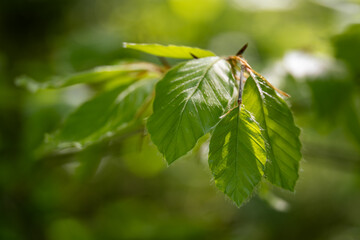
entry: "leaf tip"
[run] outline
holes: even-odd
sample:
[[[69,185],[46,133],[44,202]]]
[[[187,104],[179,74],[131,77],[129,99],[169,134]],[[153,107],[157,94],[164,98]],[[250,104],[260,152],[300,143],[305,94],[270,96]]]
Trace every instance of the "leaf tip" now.
[[[167,164],[167,166],[169,166],[177,159],[169,158],[171,157],[166,157],[164,154],[163,156]]]

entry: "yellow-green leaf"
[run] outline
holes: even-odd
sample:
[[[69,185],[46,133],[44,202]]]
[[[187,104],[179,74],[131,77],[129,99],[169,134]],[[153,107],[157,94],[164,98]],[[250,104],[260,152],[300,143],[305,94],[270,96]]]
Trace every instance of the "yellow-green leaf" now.
[[[252,115],[242,106],[241,110],[237,107],[231,110],[217,125],[211,137],[209,153],[209,164],[211,171],[214,176],[216,186],[239,206],[251,195],[255,187],[261,180],[266,159],[265,143],[259,126]]]
[[[273,184],[288,190],[294,191],[295,185],[298,178],[299,162],[301,159],[301,144],[299,139],[300,129],[295,125],[292,113],[287,104],[266,81],[254,74],[247,79],[244,89],[243,101],[245,106],[254,116],[263,131],[263,134],[266,141],[267,157],[267,162],[265,170],[265,176]]]
[[[214,53],[208,50],[203,50],[203,49],[184,46],[169,45],[167,46],[162,45],[158,44],[144,44],[128,43],[124,43],[124,47],[133,49],[148,53],[154,55],[162,57],[176,58],[185,59],[192,59],[193,55],[199,58],[207,57],[216,56]]]

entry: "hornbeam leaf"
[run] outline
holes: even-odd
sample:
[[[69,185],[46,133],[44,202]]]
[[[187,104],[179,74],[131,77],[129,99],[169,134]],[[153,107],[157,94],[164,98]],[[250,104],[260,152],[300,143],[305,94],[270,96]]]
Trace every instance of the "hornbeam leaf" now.
[[[294,191],[295,185],[298,178],[299,162],[301,159],[301,144],[299,140],[300,129],[295,124],[291,111],[286,103],[276,92],[273,88],[266,83],[262,78],[251,73],[251,76],[247,79],[244,90],[243,102],[246,107],[253,115],[263,130],[263,134],[266,141],[267,155],[267,161],[265,169],[265,177],[273,184],[288,190]]]
[[[161,81],[156,85],[156,94],[153,106],[153,113],[149,118],[147,126],[152,140],[164,156],[169,164],[188,152],[193,148],[200,137],[209,132],[212,127],[220,120],[219,118],[227,107],[235,92],[235,81],[232,76],[231,72],[231,68],[227,61],[218,57],[210,57],[208,58],[196,59],[180,64],[169,71]]]
[[[141,108],[145,103],[152,91],[156,81],[156,79],[144,79],[131,84],[132,85],[121,86],[109,91],[103,93],[95,97],[82,105],[71,114],[65,121],[62,127],[50,138],[52,144],[56,144],[59,149],[75,146],[83,147],[115,134],[120,130],[123,129],[136,120],[136,116]]]
[[[124,47],[134,49],[154,55],[162,57],[176,58],[185,59],[192,59],[194,55],[198,58],[216,56],[213,52],[206,50],[184,46],[169,45],[167,46],[156,44],[144,44],[128,43],[124,43]]]
[[[266,155],[265,144],[260,127],[251,114],[242,105],[241,109],[237,107],[231,110],[217,125],[211,137],[209,151],[209,164],[211,171],[214,176],[216,186],[227,195],[239,206],[250,196],[256,186],[261,180],[266,159]]]
[[[16,83],[18,86],[22,86],[26,87],[29,91],[35,92],[42,89],[53,89],[65,87],[78,84],[85,84],[98,82],[112,80],[118,80],[127,83],[137,78],[136,74],[150,72],[159,75],[159,69],[156,65],[149,63],[144,63],[140,62],[138,63],[123,63],[118,65],[102,66],[94,68],[94,69],[78,73],[65,77],[56,77],[49,81],[45,82],[38,82],[29,77],[25,76],[20,77],[16,79]]]

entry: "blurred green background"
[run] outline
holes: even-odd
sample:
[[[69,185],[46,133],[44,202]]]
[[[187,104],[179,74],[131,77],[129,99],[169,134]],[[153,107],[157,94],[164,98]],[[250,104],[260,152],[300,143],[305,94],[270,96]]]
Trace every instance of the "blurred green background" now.
[[[336,240],[360,239],[360,26],[360,2],[353,0],[161,0],[1,0],[0,5],[0,239],[94,240],[99,239],[326,239]],[[214,187],[207,165],[206,145],[200,146],[192,153],[168,167],[147,137],[141,142],[141,135],[124,136],[91,146],[80,152],[55,154],[40,159],[34,158],[34,150],[43,142],[45,134],[53,131],[69,113],[93,94],[94,90],[86,86],[76,86],[61,90],[44,91],[34,94],[15,86],[14,79],[24,74],[44,82],[54,75],[65,75],[130,58],[160,63],[157,58],[121,47],[124,41],[136,42],[187,45],[209,49],[220,55],[234,55],[245,42],[250,43],[245,56],[252,67],[269,79],[269,81],[292,96],[288,101],[294,112],[297,123],[302,130],[303,155],[300,177],[294,194],[271,187],[264,182],[252,199],[239,209]]]

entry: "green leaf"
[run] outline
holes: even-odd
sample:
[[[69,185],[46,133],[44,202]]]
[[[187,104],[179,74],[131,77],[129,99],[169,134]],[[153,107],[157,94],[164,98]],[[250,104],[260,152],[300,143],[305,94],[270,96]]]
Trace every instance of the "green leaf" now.
[[[336,58],[340,59],[345,62],[353,76],[354,76],[353,80],[360,84],[360,78],[358,77],[360,74],[360,70],[358,62],[359,62],[360,48],[360,23],[354,24],[348,26],[343,33],[339,34],[332,38],[333,47]]]
[[[227,195],[239,206],[250,196],[256,186],[261,180],[266,159],[265,143],[259,126],[252,115],[242,105],[241,110],[237,107],[233,109],[219,122],[214,131],[211,138],[209,150],[209,164],[211,171],[214,176],[216,186]]]
[[[360,146],[360,114],[359,110],[360,104],[360,97],[359,95],[355,95],[351,96],[350,94],[350,99],[345,108],[344,121],[344,126],[347,133],[351,138],[353,140]]]
[[[180,64],[169,71],[161,81],[157,84],[156,91],[156,95],[153,106],[153,113],[149,119],[147,126],[152,140],[159,150],[165,157],[169,164],[188,152],[193,148],[200,137],[209,132],[212,127],[216,124],[233,97],[234,89],[234,80],[232,76],[230,66],[225,60],[218,57],[210,57],[208,58],[196,59]]]
[[[244,90],[243,102],[247,109],[252,113],[262,129],[264,137],[266,141],[267,155],[267,160],[265,171],[266,178],[273,184],[288,190],[293,191],[298,178],[299,162],[301,159],[301,144],[299,140],[300,130],[295,125],[291,111],[286,103],[264,79],[253,74],[247,79]]]
[[[317,115],[315,120],[320,120],[319,123],[321,128],[327,127],[331,132],[333,129],[333,127],[342,116],[343,115],[341,111],[346,108],[350,101],[351,94],[354,87],[351,81],[346,81],[342,75],[342,79],[338,79],[332,76],[327,76],[323,78],[317,78],[316,80],[306,81],[312,94],[313,105],[314,111]]]
[[[102,82],[100,81],[118,80],[128,84],[132,80],[138,77],[139,73],[151,72],[158,75],[159,69],[157,66],[149,63],[143,63],[124,63],[119,65],[109,66],[105,66],[97,67],[91,70],[86,71],[71,75],[67,77],[58,77],[46,82],[38,82],[26,76],[23,76],[16,79],[16,83],[18,86],[22,86],[33,92],[43,89],[53,89],[65,87],[77,84],[91,83]]]
[[[131,124],[135,119],[139,111],[149,97],[153,89],[156,79],[145,79],[126,86],[121,86],[112,90],[99,95],[82,105],[66,119],[63,125],[55,135],[54,135],[52,140],[57,144],[59,148],[73,147],[74,146],[83,147],[115,134],[120,130],[125,128]]]
[[[191,59],[194,57],[190,54],[192,54],[199,58],[207,57],[216,56],[213,52],[206,50],[184,46],[169,45],[167,46],[156,44],[144,44],[128,43],[124,43],[124,47],[133,49],[148,53],[154,55],[162,57],[176,58],[185,59]]]

